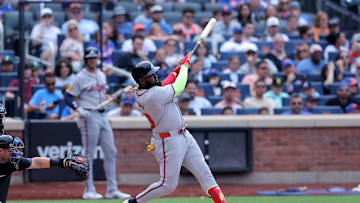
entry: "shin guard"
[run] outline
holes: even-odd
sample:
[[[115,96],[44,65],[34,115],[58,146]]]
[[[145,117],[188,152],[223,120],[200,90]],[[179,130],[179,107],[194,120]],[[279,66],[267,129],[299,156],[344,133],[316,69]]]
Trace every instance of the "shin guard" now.
[[[227,203],[226,199],[225,198],[223,193],[218,185],[211,187],[207,190],[207,192],[210,197],[214,202],[215,203]]]

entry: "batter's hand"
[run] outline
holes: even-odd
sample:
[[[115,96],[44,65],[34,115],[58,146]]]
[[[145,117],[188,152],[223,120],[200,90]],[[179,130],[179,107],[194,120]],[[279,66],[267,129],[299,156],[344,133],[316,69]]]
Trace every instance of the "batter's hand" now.
[[[80,108],[77,109],[77,110],[79,114],[82,118],[86,118],[90,116],[90,112],[89,111],[84,109],[80,107]]]
[[[186,56],[181,59],[180,63],[181,67],[183,65],[187,65],[185,66],[190,67],[191,61],[190,63],[191,59],[192,56],[190,51]]]
[[[138,89],[137,86],[134,86],[130,85],[128,86],[124,89],[124,92],[127,94],[132,94]]]

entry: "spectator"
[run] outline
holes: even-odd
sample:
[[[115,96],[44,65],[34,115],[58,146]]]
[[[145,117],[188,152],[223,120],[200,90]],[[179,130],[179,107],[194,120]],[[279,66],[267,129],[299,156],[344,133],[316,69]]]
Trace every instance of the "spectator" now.
[[[3,15],[6,11],[7,12],[15,10],[13,9],[13,5],[11,3],[7,3],[3,1],[5,0],[1,0],[0,3],[0,18],[2,22]]]
[[[325,94],[329,94],[330,92],[330,85],[336,82],[338,82],[342,80],[344,76],[344,71],[343,69],[336,66],[334,66],[336,65],[332,62],[329,63],[324,65],[324,66],[322,69],[320,76],[320,78],[323,84]]]
[[[310,112],[312,107],[317,106],[319,103],[319,97],[315,97],[315,96],[310,95],[306,97],[305,101],[305,105],[304,110]]]
[[[238,72],[247,74],[250,73],[255,73],[255,69],[256,63],[260,61],[260,60],[258,57],[258,49],[256,45],[252,43],[250,43],[246,45],[244,51],[245,51],[245,55],[246,61],[242,66],[241,64],[240,71]],[[268,63],[269,67],[269,71],[272,73],[277,73],[278,71],[278,70],[274,64],[273,63],[273,62],[268,59],[263,59]]]
[[[351,72],[355,74],[355,78],[359,81],[360,81],[360,60],[356,62],[355,62]]]
[[[29,102],[32,96],[32,85],[38,84],[38,82],[32,78],[32,64],[28,63],[25,64],[24,73],[24,99],[26,104]],[[15,78],[17,79],[13,79],[9,84],[8,87],[15,87],[19,88],[20,87],[20,83],[19,78]],[[5,95],[5,98],[8,100],[14,100],[15,98],[15,93],[11,91],[7,91]]]
[[[275,6],[273,5],[268,5],[265,10],[265,13],[264,18],[265,22],[271,17],[277,17],[277,10]]]
[[[111,65],[113,65],[112,58],[112,54],[116,49],[116,45],[112,42],[114,41],[110,40],[108,33],[105,32],[103,27],[103,34],[102,41],[103,39],[102,46],[102,54],[100,54],[98,56],[99,60],[102,60],[104,64]],[[99,54],[100,53],[100,31],[98,31],[95,33],[95,37],[96,41],[94,42],[90,42],[88,46],[94,47],[97,48]]]
[[[240,28],[236,28],[233,33],[232,37],[228,40],[223,43],[220,48],[220,52],[243,52],[245,48],[245,46],[250,42],[242,42],[242,31]]]
[[[360,105],[359,105],[355,103],[353,103],[349,104],[347,107],[346,105],[346,109],[345,113],[350,114],[359,114],[360,112]]]
[[[249,4],[245,3],[244,3],[240,5],[238,11],[237,21],[238,21],[244,28],[246,23],[250,23],[252,24],[251,14],[251,10]]]
[[[181,23],[174,25],[173,29],[176,27],[181,29],[186,38],[186,40],[190,40],[192,36],[198,34],[202,32],[202,29],[198,24],[194,23],[194,18],[195,12],[193,8],[185,8],[182,12],[182,14]]]
[[[234,35],[235,30],[241,30],[241,25],[236,20],[232,20],[232,18],[233,12],[232,14],[233,9],[229,6],[228,7],[227,5],[223,7],[222,12],[222,20],[217,22],[214,26],[213,31],[213,33],[215,33],[218,35],[220,35],[226,38]]]
[[[274,79],[271,87],[271,90],[267,91],[264,95],[265,98],[270,98],[274,100],[276,104],[276,107],[279,108],[283,107],[283,98],[289,98],[289,97],[288,93],[284,92],[283,91],[283,87],[284,83],[281,77],[278,77]]]
[[[199,82],[204,82],[205,80],[205,78],[203,78],[204,68],[204,64],[203,60],[199,59],[198,59],[192,63],[191,66],[190,78]]]
[[[298,16],[298,24],[301,26],[305,26],[305,25],[309,26],[312,25],[312,21],[310,17],[307,15],[301,12],[301,7],[299,2],[297,1],[291,1],[289,7],[290,7],[289,12],[290,10],[290,15],[293,15]]]
[[[14,61],[12,56],[6,55],[2,58],[1,63],[1,72],[14,72]]]
[[[181,29],[177,28],[174,28],[172,33],[171,38],[175,39],[178,43],[179,53],[183,55],[184,55],[185,51],[185,36]]]
[[[82,61],[84,52],[83,41],[79,31],[78,23],[74,20],[69,20],[66,25],[66,37],[64,41],[62,43],[60,47],[60,54],[62,57],[69,58],[72,64],[73,68],[76,73],[80,71],[82,67]]]
[[[329,35],[328,22],[328,16],[325,12],[321,11],[319,11],[316,16],[315,18],[315,22],[313,28],[312,26],[312,30],[314,34],[314,41],[317,42],[320,40],[320,36],[322,36]]]
[[[137,24],[133,26],[133,36],[138,35],[140,35],[144,37],[144,40],[142,49],[145,55],[148,55],[150,51],[151,52],[155,52],[157,49],[157,48],[155,44],[152,39],[146,38],[145,37],[145,29],[144,25],[140,24]],[[129,40],[125,40],[121,48],[121,51],[124,52],[131,52],[133,49],[133,40],[131,39],[127,39]]]
[[[258,114],[261,115],[269,115],[270,113],[268,108],[266,107],[261,107],[260,109],[259,107]]]
[[[352,77],[348,77],[344,79],[340,82],[345,82],[349,87],[350,97],[354,97],[354,96],[358,95],[359,91],[359,81]]]
[[[201,115],[201,109],[204,108],[212,108],[212,103],[211,105],[210,101],[203,97],[199,96],[197,96],[198,92],[197,82],[193,80],[188,80],[184,92],[190,95],[190,101],[189,108],[192,108],[194,112],[195,112],[197,116]]]
[[[138,117],[142,116],[141,112],[135,109],[134,108],[135,101],[135,97],[129,94],[127,95],[123,95],[123,96],[120,103],[120,107],[118,107],[109,111],[107,114],[107,117],[118,117],[123,116]]]
[[[74,20],[77,22],[80,33],[84,36],[86,41],[89,41],[90,39],[91,34],[94,34],[99,28],[98,24],[95,21],[87,19],[83,19],[83,12],[80,4],[76,3],[72,3],[69,7],[70,15],[70,20]],[[62,29],[61,27],[63,33],[68,33],[68,26],[69,20],[62,25]]]
[[[156,66],[160,67],[160,69],[155,73],[158,75],[159,81],[161,81],[166,78],[171,71],[171,67],[166,64],[165,59],[166,56],[165,51],[163,48],[160,48],[156,50],[153,61],[152,62],[153,65]]]
[[[314,34],[312,29],[308,26],[300,26],[299,28],[300,38],[301,40],[312,41],[314,38]]]
[[[300,85],[305,81],[305,77],[302,75],[296,73],[296,68],[293,61],[292,60],[288,58],[283,61],[282,69],[285,74],[285,90],[290,96],[294,91],[294,86],[296,85]]]
[[[214,68],[213,68],[207,73],[206,80],[206,81],[210,83],[213,87],[214,96],[221,96],[221,89],[220,85],[221,79],[219,75],[219,72]]]
[[[164,34],[170,35],[172,33],[171,26],[168,24],[166,22],[163,18],[163,8],[159,5],[154,5],[154,6],[150,8],[151,17],[151,21],[147,22],[145,25],[145,31],[148,32],[150,28],[153,23],[158,23],[160,26]]]
[[[239,69],[241,62],[240,64],[240,59],[235,55],[236,56],[231,56],[229,60],[228,66],[229,67],[222,72],[225,74],[230,74],[230,80],[234,83],[236,84],[240,82],[239,77],[240,70]]]
[[[38,83],[42,82],[40,80],[40,75],[42,72],[42,70],[43,68],[41,64],[37,62],[33,62],[32,65],[33,69],[32,67],[32,78]]]
[[[144,60],[148,60],[148,59],[147,55],[143,52],[144,41],[144,37],[141,35],[140,35],[137,34],[132,37],[132,50],[123,54],[120,56],[119,57],[119,63],[117,64],[116,65],[121,68],[130,71],[134,68],[137,63]]]
[[[310,57],[309,47],[308,44],[304,43],[302,44],[301,44],[297,46],[296,47],[295,61],[296,63],[304,59],[306,59]]]
[[[289,36],[296,36],[300,37],[300,33],[298,28],[299,24],[298,23],[299,19],[298,21],[298,16],[294,15],[290,15],[287,20],[287,28],[285,34],[287,34]]]
[[[323,59],[322,61],[322,51],[323,51],[320,45],[316,44],[312,44],[310,48],[310,58],[304,59],[299,62],[297,66],[297,69],[298,73],[305,75],[307,75],[310,73],[320,73],[322,68],[323,67],[325,63]]]
[[[245,42],[258,42],[259,40],[258,38],[254,36],[254,25],[251,21],[243,23],[243,30],[242,41]]]
[[[270,114],[273,114],[276,104],[274,100],[270,98],[267,98],[263,97],[263,96],[266,91],[266,85],[264,81],[265,80],[259,79],[255,82],[254,87],[255,85],[255,93],[253,96],[249,97],[246,98],[243,103],[244,108],[260,108],[265,107],[269,109]]]
[[[360,58],[360,33],[357,33],[352,36],[351,52],[350,50],[351,55],[350,62],[353,63],[359,60]]]
[[[136,17],[134,21],[134,24],[140,24],[144,25],[152,21],[151,16],[151,14],[150,9],[155,5],[153,1],[146,1],[144,7],[144,12]]]
[[[145,37],[154,41],[162,41],[167,39],[168,37],[168,35],[164,34],[159,24],[157,23],[153,23],[152,26],[151,26],[147,36]]]
[[[207,71],[211,69],[212,64],[217,62],[217,59],[211,54],[207,43],[202,43],[196,51],[194,56],[192,57],[192,61],[196,61],[198,59],[202,60],[204,64],[204,70]]]
[[[118,34],[118,32],[115,25],[114,21],[107,21],[103,22],[103,33],[106,33],[108,39],[111,40],[114,45],[115,45],[116,49],[119,49],[118,41],[123,41],[122,36],[123,35]]]
[[[340,21],[339,17],[335,16],[336,17],[330,18],[328,23],[329,33],[336,32],[340,32]]]
[[[222,9],[217,8],[217,10],[216,8],[213,12],[213,16],[217,21],[221,21],[222,19]]]
[[[37,111],[43,114],[45,114],[45,118],[48,119],[58,119],[59,117],[60,112],[59,101],[64,98],[63,97],[61,90],[55,89],[55,77],[52,73],[48,73],[44,75],[44,80],[46,88],[40,89],[37,91],[35,93],[32,97],[29,103],[27,110],[28,113],[31,112]]]
[[[176,49],[177,45],[176,44],[176,40],[172,38],[170,38],[166,40],[163,47],[165,51],[166,57],[165,62],[166,62],[168,66],[173,67],[178,65],[183,56],[183,55],[176,53]]]
[[[237,94],[238,89],[237,89],[235,84],[229,81],[223,81],[223,89],[224,99],[219,102],[215,105],[215,108],[220,108],[222,109],[228,106],[232,108],[235,113],[236,111],[236,109],[240,109],[243,108],[240,100],[238,95]]]
[[[256,22],[260,22],[263,18],[265,9],[263,5],[261,4],[261,0],[248,0],[248,2],[250,6],[251,12],[251,16],[252,20]]]
[[[289,14],[290,14],[289,9],[290,9],[289,4],[289,0],[280,0],[278,4],[278,9],[277,7],[278,13],[279,18],[284,20],[288,20]]]
[[[299,95],[304,99],[305,99],[309,96],[318,97],[320,97],[320,94],[312,87],[311,83],[307,82],[309,81],[304,81],[301,85],[300,87],[300,91]]]
[[[183,116],[184,115],[196,115],[194,111],[191,109],[189,107],[190,102],[191,98],[189,94],[185,93],[182,93],[176,97],[177,103],[178,106]]]
[[[347,51],[340,51],[336,59],[336,62],[335,63],[338,68],[344,70],[342,71],[346,71],[350,72],[351,70],[351,65],[352,65],[350,61],[350,57],[351,57],[349,52]]]
[[[291,95],[290,100],[290,106],[291,110],[290,111],[286,111],[280,114],[283,115],[310,115],[311,113],[307,111],[303,110],[304,105],[303,104],[303,99],[299,94],[295,93]]]
[[[133,31],[133,23],[129,21],[128,20],[128,13],[127,15],[125,8],[119,5],[115,7],[113,13],[113,18],[116,25],[116,29],[119,35],[118,38],[120,41],[124,41],[126,38],[131,36]]]
[[[268,74],[269,70],[269,66],[267,62],[264,60],[260,60],[256,65],[256,71],[254,74],[250,74],[245,76],[242,81],[243,84],[247,84],[251,87],[250,88],[251,95],[255,97],[257,92],[256,85],[255,86],[256,81],[260,80],[261,79],[267,85],[271,85],[272,83],[272,79]]]
[[[221,115],[235,115],[233,108],[231,106],[227,106],[223,108],[221,112]]]
[[[267,33],[263,38],[265,41],[270,42],[274,41],[274,37],[278,34],[282,35],[285,42],[288,42],[289,40],[288,36],[286,34],[280,33],[279,32],[279,27],[280,23],[278,18],[276,17],[271,17],[266,20]]]
[[[348,51],[348,49],[349,48],[345,47],[346,39],[345,34],[342,32],[332,32],[327,36],[327,40],[329,43],[329,44],[325,49],[324,53],[324,57],[325,61],[329,61],[329,53],[334,52],[338,53],[341,51]]]
[[[73,69],[69,60],[65,58],[61,58],[56,62],[55,71],[54,69],[55,77],[55,86],[58,87],[62,87],[70,85],[75,75],[73,73]]]
[[[343,112],[346,112],[346,107],[350,104],[352,103],[359,104],[351,97],[349,87],[347,83],[343,81],[337,89],[336,94],[337,92],[337,97],[335,98],[330,99],[326,104],[326,105],[335,106],[339,106],[342,108]]]
[[[48,44],[42,44],[38,41],[34,40],[32,41],[33,45],[40,45],[40,58],[46,61],[51,62],[52,58],[56,56],[57,54],[57,35],[61,32],[59,28],[53,25],[53,11],[49,8],[43,8],[41,11],[41,18],[39,23],[34,26],[31,33],[31,37],[34,39],[37,39],[48,42],[50,43],[54,51],[53,56],[50,47]]]
[[[284,36],[280,34],[276,34],[273,38],[273,49],[263,57],[266,58],[267,58],[273,62],[276,66],[278,71],[281,72],[282,70],[282,61],[287,58],[287,55],[285,49],[285,40]]]

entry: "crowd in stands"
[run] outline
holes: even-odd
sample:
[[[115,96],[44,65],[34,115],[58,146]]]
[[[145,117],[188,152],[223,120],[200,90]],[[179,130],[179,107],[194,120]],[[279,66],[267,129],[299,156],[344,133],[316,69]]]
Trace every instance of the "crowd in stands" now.
[[[198,3],[185,0],[155,0],[135,1],[106,0],[102,11],[105,17],[100,25],[97,13],[99,9],[85,4],[67,3],[61,4],[61,11],[46,7],[40,9],[39,16],[29,32],[32,39],[32,49],[36,49],[36,55],[45,61],[51,62],[54,54],[57,62],[52,66],[26,61],[24,73],[25,108],[28,118],[71,119],[73,112],[63,103],[63,93],[74,77],[84,66],[83,61],[84,49],[91,45],[103,53],[99,56],[107,77],[109,94],[131,83],[126,77],[116,75],[113,71],[106,69],[107,64],[130,72],[139,61],[148,60],[161,69],[157,73],[161,81],[179,64],[181,58],[192,49],[210,18],[215,17],[217,21],[210,35],[197,50],[192,58],[191,70],[184,93],[175,98],[183,115],[198,115],[280,114],[284,115],[295,114],[344,113],[360,113],[360,95],[359,91],[360,69],[360,32],[349,36],[347,32],[340,30],[340,18],[328,15],[322,11],[315,13],[303,13],[298,0],[244,0],[240,1],[222,0],[211,0]],[[19,87],[20,83],[16,73],[18,64],[13,54],[2,56],[1,65],[2,87]],[[133,95],[123,95],[123,97],[109,107],[108,116],[141,116]],[[0,0],[0,12],[6,30],[7,13],[16,12],[16,5]],[[4,93],[8,105],[19,105],[18,92],[12,88]],[[25,12],[32,12],[33,7],[27,4]],[[58,21],[60,14],[63,18],[63,22]],[[37,40],[49,42],[44,44]]]

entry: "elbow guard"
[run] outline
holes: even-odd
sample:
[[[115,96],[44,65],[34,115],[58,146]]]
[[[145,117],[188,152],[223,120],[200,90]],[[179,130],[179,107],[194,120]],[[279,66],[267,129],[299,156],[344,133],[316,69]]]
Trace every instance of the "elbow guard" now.
[[[72,95],[68,93],[65,93],[65,103],[71,108],[75,110],[76,110],[78,106],[77,105],[77,104],[74,100]]]

